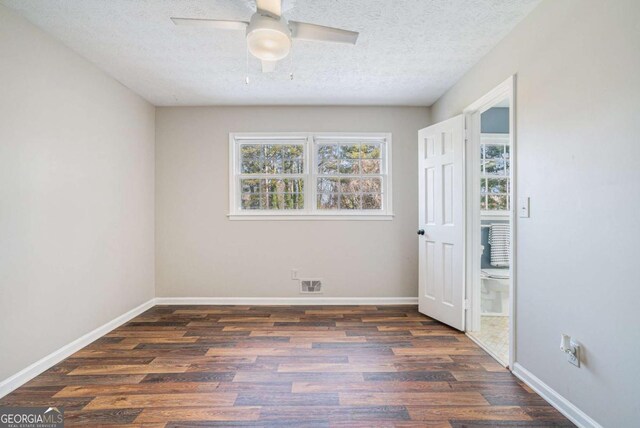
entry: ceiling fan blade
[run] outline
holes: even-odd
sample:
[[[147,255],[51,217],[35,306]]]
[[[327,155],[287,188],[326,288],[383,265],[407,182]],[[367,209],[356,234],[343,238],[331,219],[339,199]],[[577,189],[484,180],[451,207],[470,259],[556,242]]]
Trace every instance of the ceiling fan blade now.
[[[256,4],[258,12],[268,14],[276,17],[280,17],[282,12],[282,0],[256,0]]]
[[[277,61],[271,61],[263,60],[261,61],[262,67],[262,72],[264,73],[271,72],[275,71]]]
[[[313,24],[294,21],[289,21],[289,25],[291,29],[293,38],[316,41],[320,41],[340,43],[355,44],[360,33],[351,31],[330,27]]]
[[[206,28],[222,29],[237,30],[245,30],[249,22],[239,21],[223,20],[207,19],[185,18],[171,18],[171,19],[175,25],[180,26],[188,26]]]

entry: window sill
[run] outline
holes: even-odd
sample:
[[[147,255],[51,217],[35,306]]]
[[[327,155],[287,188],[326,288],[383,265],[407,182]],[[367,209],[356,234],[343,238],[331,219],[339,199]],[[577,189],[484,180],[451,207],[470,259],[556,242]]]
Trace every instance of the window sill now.
[[[227,214],[228,220],[237,221],[310,221],[390,221],[394,219],[394,214],[270,214],[243,214]]]
[[[511,212],[507,210],[507,211],[487,210],[481,210],[481,216],[494,217],[509,217],[511,214]]]

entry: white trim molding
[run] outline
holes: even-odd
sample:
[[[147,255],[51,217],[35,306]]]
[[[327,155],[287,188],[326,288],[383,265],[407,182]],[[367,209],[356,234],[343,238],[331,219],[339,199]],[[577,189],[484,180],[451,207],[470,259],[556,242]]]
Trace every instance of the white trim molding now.
[[[564,397],[550,387],[518,363],[516,361],[513,368],[512,373],[526,384],[573,423],[582,428],[602,428],[602,426]]]
[[[377,298],[359,297],[159,297],[155,299],[157,305],[267,305],[417,305],[418,301],[418,297],[381,297]]]
[[[509,221],[511,233],[510,240],[509,311],[509,358],[508,365],[512,368],[517,358],[516,337],[517,309],[516,305],[517,285],[517,259],[516,255],[517,241],[517,217],[516,213],[517,189],[517,144],[516,109],[516,75],[512,75],[479,99],[464,109],[467,144],[467,163],[466,167],[467,193],[467,208],[466,222],[468,234],[467,244],[466,281],[467,285],[466,294],[471,301],[471,306],[467,314],[466,331],[478,331],[480,327],[481,301],[480,294],[480,232],[481,216],[487,213],[480,210],[480,141],[481,135],[480,114],[504,99],[509,99],[509,139],[511,164],[509,177],[510,183],[511,206],[508,212],[497,213]]]
[[[308,221],[312,220],[317,221],[384,221],[392,221],[395,215],[382,215],[378,214],[370,215],[337,214],[317,215],[280,215],[268,214],[264,215],[234,214],[227,214],[228,220],[239,221]]]
[[[136,307],[77,339],[44,357],[17,373],[4,380],[0,381],[0,397],[3,397],[32,379],[58,363],[111,331],[141,314],[155,305],[155,298],[150,300]]]

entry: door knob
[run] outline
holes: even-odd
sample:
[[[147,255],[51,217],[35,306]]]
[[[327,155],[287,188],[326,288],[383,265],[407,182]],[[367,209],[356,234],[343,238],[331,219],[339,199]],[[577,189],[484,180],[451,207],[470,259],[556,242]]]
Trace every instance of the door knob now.
[[[419,229],[421,230],[418,230],[417,234],[420,235],[425,235],[425,231],[423,229]]]

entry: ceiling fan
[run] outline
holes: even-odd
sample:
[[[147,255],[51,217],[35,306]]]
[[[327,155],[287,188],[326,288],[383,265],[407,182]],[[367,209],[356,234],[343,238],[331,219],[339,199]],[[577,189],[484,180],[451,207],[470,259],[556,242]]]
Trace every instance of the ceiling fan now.
[[[296,21],[287,21],[282,14],[282,0],[256,0],[257,11],[251,17],[249,22],[243,21],[189,18],[171,18],[175,25],[232,30],[245,30],[248,49],[251,54],[261,60],[263,73],[274,71],[278,61],[286,57],[290,53],[292,39],[297,39],[338,43],[355,44],[360,33],[351,31]]]

